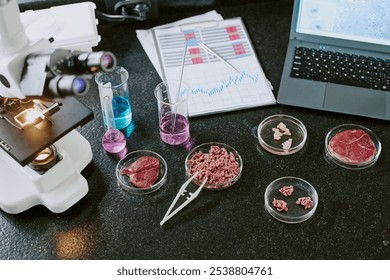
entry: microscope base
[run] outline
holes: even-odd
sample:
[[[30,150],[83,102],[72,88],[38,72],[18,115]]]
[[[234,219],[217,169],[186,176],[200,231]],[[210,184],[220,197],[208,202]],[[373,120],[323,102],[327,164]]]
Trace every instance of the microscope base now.
[[[54,144],[61,158],[54,166],[41,175],[27,165],[22,166],[0,148],[0,208],[4,211],[11,214],[16,214],[24,211],[36,205],[43,205],[56,214],[63,212],[73,205],[88,193],[88,184],[86,180],[80,173],[88,164],[92,159],[92,152],[91,147],[88,141],[80,135],[77,131],[73,130],[55,143]]]

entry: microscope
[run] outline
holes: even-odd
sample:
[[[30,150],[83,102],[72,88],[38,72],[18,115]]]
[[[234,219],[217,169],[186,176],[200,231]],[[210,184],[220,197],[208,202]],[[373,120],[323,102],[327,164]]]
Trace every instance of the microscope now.
[[[51,44],[55,38],[43,38],[32,42],[27,36],[20,18],[20,11],[16,0],[0,0],[0,169],[0,208],[7,213],[17,214],[37,205],[43,205],[54,213],[64,212],[88,193],[88,183],[80,173],[92,159],[92,151],[89,143],[76,129],[93,119],[93,112],[77,100],[77,96],[85,94],[89,88],[89,79],[98,71],[108,72],[116,66],[116,57],[111,52],[84,52],[53,48]]]

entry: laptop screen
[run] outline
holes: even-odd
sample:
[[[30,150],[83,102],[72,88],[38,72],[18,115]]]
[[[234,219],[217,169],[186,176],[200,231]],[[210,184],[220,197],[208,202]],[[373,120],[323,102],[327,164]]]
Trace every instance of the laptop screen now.
[[[300,0],[298,7],[298,14],[296,32],[299,33],[323,36],[385,45],[390,45],[390,17],[388,13],[390,10],[390,0]]]

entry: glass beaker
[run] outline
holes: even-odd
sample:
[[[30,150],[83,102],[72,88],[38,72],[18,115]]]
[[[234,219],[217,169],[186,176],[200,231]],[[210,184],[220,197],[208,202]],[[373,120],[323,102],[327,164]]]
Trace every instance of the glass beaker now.
[[[113,71],[107,72],[100,72],[96,74],[95,79],[99,89],[99,94],[102,108],[104,108],[104,97],[107,96],[112,100],[112,109],[114,114],[115,124],[116,128],[122,132],[127,138],[131,135],[134,130],[135,126],[132,116],[132,110],[129,96],[128,81],[129,75],[126,69],[120,66],[116,66]]]
[[[190,130],[188,110],[187,102],[190,92],[190,88],[188,84],[179,80],[170,80],[168,81],[164,81],[156,86],[154,93],[157,100],[158,108],[159,126],[160,136],[161,140],[170,145],[179,145],[190,139]]]

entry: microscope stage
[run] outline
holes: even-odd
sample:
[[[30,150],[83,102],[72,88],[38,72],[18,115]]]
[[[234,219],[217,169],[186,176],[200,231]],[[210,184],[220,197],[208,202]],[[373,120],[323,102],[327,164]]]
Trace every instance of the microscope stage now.
[[[7,121],[4,117],[14,122],[13,117],[17,113],[13,112],[0,113],[0,146],[14,159],[23,166],[26,165],[35,159],[36,155],[45,148],[51,145],[58,140],[74,129],[85,124],[93,119],[93,112],[88,108],[73,97],[69,97],[59,101],[59,110],[52,115],[50,117],[35,125],[31,125],[22,129],[18,129]]]

